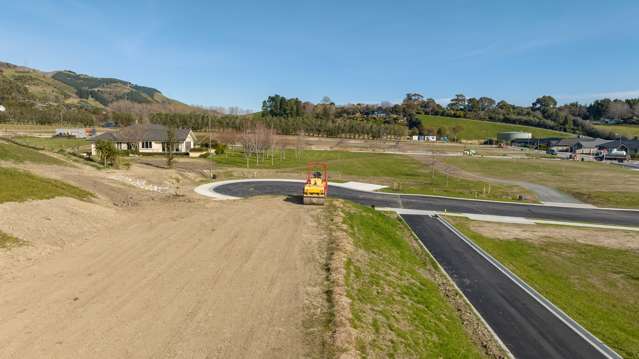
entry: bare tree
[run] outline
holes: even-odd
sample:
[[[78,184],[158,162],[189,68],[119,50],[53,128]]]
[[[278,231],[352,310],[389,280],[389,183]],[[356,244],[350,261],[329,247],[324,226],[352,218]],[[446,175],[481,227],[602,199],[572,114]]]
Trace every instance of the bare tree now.
[[[167,165],[170,169],[171,168],[173,167],[174,157],[175,146],[177,145],[176,132],[176,128],[170,125],[167,129],[167,140],[166,144],[167,156]]]

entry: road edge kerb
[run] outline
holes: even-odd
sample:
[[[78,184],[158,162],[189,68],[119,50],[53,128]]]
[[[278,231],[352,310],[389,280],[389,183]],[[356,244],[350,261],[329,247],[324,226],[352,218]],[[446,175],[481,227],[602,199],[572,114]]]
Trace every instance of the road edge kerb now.
[[[508,348],[497,334],[475,307],[465,295],[433,255],[421,241],[410,225],[407,223],[401,214],[398,214],[398,216],[406,227],[410,232],[414,238],[416,242],[418,242],[423,249],[433,260],[436,264],[437,268],[443,273],[448,282],[452,284],[452,285],[471,309],[491,334],[497,343],[511,359],[515,359],[514,355],[512,354]]]
[[[394,192],[385,192],[357,189],[346,186],[340,186],[340,183],[330,182],[328,186],[343,187],[355,191],[393,196],[407,196],[427,198],[439,198],[457,200],[492,203],[507,204],[523,206],[534,206],[569,209],[574,208],[589,210],[623,211],[635,212],[639,212],[639,209],[627,208],[617,208],[591,207],[581,207],[567,206],[549,205],[541,203],[525,203],[501,201],[457,197],[433,195],[417,194]],[[270,181],[291,182],[303,183],[303,180],[283,179],[260,179],[254,178],[256,179],[240,179],[206,183],[196,187],[195,189],[210,186],[209,191],[219,186],[226,184],[248,182],[266,182]],[[229,198],[218,198],[221,199],[239,199],[236,197],[228,196],[219,194],[221,196]],[[216,196],[198,192],[196,189],[196,192],[208,197],[216,198]]]
[[[524,281],[504,266],[498,261],[444,219],[437,215],[436,219],[445,226],[474,250],[533,298],[554,315],[562,322],[591,345],[598,351],[607,358],[612,359],[623,359],[621,356],[560,309],[550,301],[530,286]]]

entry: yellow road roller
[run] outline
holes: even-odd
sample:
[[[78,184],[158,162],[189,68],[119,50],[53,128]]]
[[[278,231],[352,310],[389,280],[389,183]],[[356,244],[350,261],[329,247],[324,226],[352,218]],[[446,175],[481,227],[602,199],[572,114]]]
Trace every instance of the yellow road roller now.
[[[323,205],[325,202],[328,190],[328,177],[327,164],[319,162],[309,162],[307,165],[307,174],[303,194],[303,203],[306,205]]]

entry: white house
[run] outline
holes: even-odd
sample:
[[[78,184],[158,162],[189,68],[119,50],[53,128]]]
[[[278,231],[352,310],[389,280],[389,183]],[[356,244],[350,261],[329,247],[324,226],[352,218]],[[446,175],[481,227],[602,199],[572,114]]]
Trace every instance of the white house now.
[[[6,108],[2,105],[0,105],[0,112],[5,112],[6,110]]]
[[[136,124],[122,129],[118,131],[104,133],[91,139],[92,143],[91,150],[92,155],[96,155],[96,141],[103,140],[113,142],[118,150],[137,150],[141,153],[166,153],[168,150],[168,127],[162,125],[152,124],[144,124],[140,125]],[[175,130],[175,145],[174,152],[184,154],[189,153],[194,146],[196,139],[192,129],[180,128]]]

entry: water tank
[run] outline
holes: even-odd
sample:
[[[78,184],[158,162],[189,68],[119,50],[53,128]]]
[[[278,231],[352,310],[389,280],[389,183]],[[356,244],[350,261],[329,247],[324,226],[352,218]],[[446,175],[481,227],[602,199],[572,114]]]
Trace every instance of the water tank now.
[[[502,142],[506,142],[509,143],[513,141],[513,140],[522,139],[530,139],[532,138],[532,134],[528,132],[502,132],[497,134],[497,139]]]

